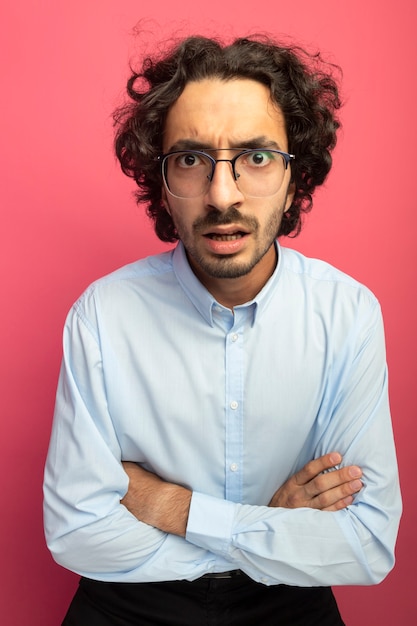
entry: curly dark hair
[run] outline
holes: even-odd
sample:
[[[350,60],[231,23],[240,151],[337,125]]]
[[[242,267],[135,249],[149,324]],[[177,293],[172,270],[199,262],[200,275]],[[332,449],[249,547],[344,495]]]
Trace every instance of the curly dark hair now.
[[[136,196],[138,202],[146,202],[148,215],[153,219],[156,233],[161,240],[171,242],[179,239],[174,224],[161,202],[162,180],[160,165],[156,158],[162,151],[162,139],[167,112],[180,95],[188,82],[211,78],[226,80],[237,78],[253,79],[269,87],[273,99],[280,107],[284,115],[290,151],[296,157],[291,166],[292,180],[295,184],[294,199],[282,222],[277,236],[286,235],[296,236],[301,231],[301,215],[312,209],[312,195],[316,187],[324,182],[332,165],[331,150],[336,146],[336,132],[340,125],[335,113],[341,106],[337,83],[334,77],[336,66],[324,62],[319,54],[312,55],[297,46],[283,46],[266,37],[238,38],[228,46],[215,39],[203,37],[190,37],[177,44],[164,56],[145,59],[139,72],[134,71],[126,84],[130,102],[114,112],[116,130],[115,151],[124,173],[135,180],[139,188]]]

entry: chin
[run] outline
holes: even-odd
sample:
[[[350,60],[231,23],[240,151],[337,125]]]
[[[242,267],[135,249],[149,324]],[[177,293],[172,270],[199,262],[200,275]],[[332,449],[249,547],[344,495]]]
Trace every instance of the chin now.
[[[247,262],[239,261],[237,259],[226,257],[222,257],[213,262],[199,262],[198,267],[207,275],[213,278],[224,279],[233,279],[242,277],[250,273],[258,261]]]

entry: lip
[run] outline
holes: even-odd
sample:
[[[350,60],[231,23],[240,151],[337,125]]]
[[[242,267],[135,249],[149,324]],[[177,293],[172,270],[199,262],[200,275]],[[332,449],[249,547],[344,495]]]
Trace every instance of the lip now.
[[[208,228],[203,232],[201,233],[204,237],[208,237],[213,234],[222,236],[229,235],[234,235],[238,233],[245,235],[249,234],[247,229],[236,224],[228,224],[221,226],[222,225],[215,226]]]
[[[238,227],[232,227],[228,226],[227,228],[216,227],[203,234],[203,238],[206,248],[212,253],[218,255],[232,255],[241,251],[246,245],[250,234],[246,231]],[[238,233],[241,235],[238,238],[221,240],[211,238],[210,235],[232,236]]]

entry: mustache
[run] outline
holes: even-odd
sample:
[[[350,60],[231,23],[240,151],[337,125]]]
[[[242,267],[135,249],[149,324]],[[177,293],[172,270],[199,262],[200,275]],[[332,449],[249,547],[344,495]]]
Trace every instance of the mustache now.
[[[259,226],[258,220],[254,217],[247,216],[243,216],[237,208],[231,207],[226,211],[211,210],[206,216],[197,218],[193,224],[193,230],[197,233],[210,227],[221,226],[238,223],[238,224],[251,230],[257,230]]]

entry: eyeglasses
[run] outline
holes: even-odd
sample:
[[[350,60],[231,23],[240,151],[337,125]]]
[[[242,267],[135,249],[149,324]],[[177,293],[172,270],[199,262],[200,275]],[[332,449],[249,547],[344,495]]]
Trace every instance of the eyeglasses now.
[[[200,197],[206,193],[214,176],[216,164],[220,162],[227,162],[231,164],[232,174],[238,188],[246,197],[265,197],[274,195],[280,188],[290,161],[294,160],[295,156],[279,150],[260,148],[262,149],[248,149],[241,151],[232,159],[216,159],[205,152],[197,150],[174,151],[159,157],[161,164],[163,179],[168,192],[175,197],[185,199]],[[233,150],[228,148],[223,148],[215,151],[228,150]]]

